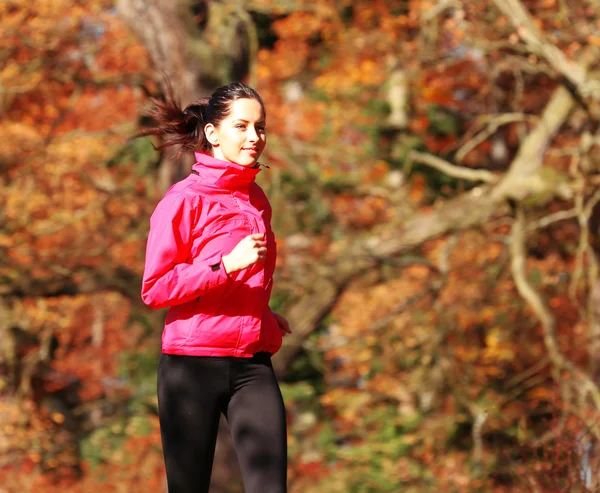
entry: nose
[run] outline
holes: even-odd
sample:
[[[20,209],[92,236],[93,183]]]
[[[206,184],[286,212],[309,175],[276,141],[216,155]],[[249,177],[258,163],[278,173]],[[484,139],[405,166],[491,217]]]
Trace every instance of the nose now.
[[[248,138],[251,143],[254,143],[258,141],[259,140],[258,133],[255,127],[253,126],[251,127],[250,128],[248,134]]]

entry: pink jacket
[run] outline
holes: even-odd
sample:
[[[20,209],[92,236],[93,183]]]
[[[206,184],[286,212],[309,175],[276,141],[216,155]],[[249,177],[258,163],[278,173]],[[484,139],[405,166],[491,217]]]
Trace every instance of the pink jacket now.
[[[201,153],[196,153],[197,162],[193,167],[193,174],[172,186],[158,204],[151,217],[141,295],[144,302],[152,308],[168,307],[162,339],[163,353],[198,356],[222,356],[251,357],[255,352],[265,351],[273,354],[279,350],[282,340],[281,331],[268,305],[272,288],[272,281],[276,260],[276,244],[270,224],[271,208],[263,190],[253,181],[260,170],[222,161]],[[265,233],[267,240],[266,260],[229,275],[225,272],[221,259],[244,237],[255,233]]]

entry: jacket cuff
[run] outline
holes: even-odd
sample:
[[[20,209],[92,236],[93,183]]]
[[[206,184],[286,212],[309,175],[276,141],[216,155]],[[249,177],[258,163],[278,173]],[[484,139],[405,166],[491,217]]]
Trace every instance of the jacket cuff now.
[[[206,260],[206,262],[211,270],[211,271],[223,276],[227,279],[231,278],[229,274],[227,273],[224,265],[222,260],[222,256],[220,253]]]

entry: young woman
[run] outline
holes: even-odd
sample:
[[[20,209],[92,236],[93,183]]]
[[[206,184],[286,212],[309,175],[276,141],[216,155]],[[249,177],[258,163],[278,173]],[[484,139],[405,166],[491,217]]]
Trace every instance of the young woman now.
[[[170,188],[151,215],[141,298],[152,308],[168,307],[162,338],[162,351],[158,372],[159,417],[169,493],[208,493],[220,414],[228,419],[241,469],[246,493],[282,493],[286,491],[287,449],[285,410],[280,390],[271,365],[271,357],[280,348],[283,334],[291,332],[285,318],[269,309],[269,303],[276,260],[276,244],[271,227],[271,208],[263,191],[254,181],[261,169],[258,160],[266,145],[266,117],[264,103],[256,91],[240,82],[217,89],[211,97],[193,102],[182,110],[171,95],[157,101],[151,113],[158,125],[139,134],[167,137],[161,147],[180,145],[182,151],[194,151],[196,160],[190,175]]]

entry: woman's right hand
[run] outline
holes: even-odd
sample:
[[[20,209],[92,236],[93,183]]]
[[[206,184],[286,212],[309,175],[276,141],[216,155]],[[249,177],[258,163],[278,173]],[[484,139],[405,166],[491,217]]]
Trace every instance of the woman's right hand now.
[[[267,251],[265,237],[265,233],[258,233],[249,235],[242,239],[234,248],[230,253],[222,257],[222,261],[226,272],[229,274],[236,271],[241,270],[257,262],[265,259]]]

